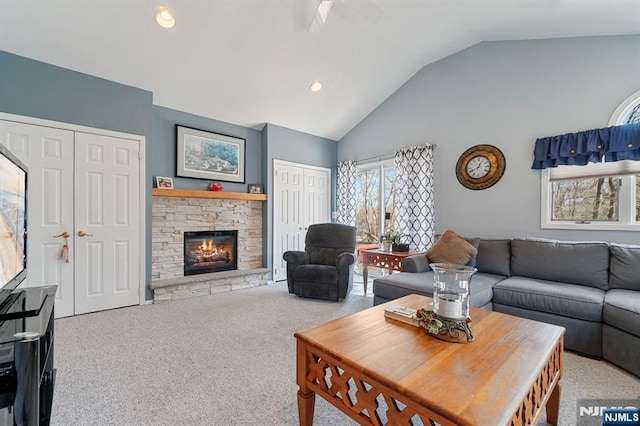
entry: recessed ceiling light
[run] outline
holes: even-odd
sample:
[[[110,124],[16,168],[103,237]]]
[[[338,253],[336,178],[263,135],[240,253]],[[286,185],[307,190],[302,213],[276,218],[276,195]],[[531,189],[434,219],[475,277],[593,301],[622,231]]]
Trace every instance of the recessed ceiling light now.
[[[310,85],[310,90],[313,92],[318,92],[322,89],[323,85],[323,84],[321,81],[317,80]]]
[[[171,11],[164,7],[159,7],[155,12],[155,18],[157,23],[164,28],[170,28],[174,27],[175,23],[175,19]]]

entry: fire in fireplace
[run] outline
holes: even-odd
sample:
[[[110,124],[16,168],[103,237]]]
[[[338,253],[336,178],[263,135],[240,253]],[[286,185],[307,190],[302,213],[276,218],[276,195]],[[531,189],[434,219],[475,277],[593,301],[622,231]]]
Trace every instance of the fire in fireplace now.
[[[184,276],[230,270],[237,270],[237,230],[232,230],[228,231],[208,231],[184,232]]]

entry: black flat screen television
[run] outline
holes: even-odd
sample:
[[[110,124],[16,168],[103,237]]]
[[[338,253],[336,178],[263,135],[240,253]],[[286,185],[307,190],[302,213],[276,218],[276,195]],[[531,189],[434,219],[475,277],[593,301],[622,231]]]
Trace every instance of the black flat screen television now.
[[[10,300],[15,289],[26,278],[27,266],[26,198],[27,192],[27,167],[5,147],[0,144],[0,312],[7,309],[7,304]]]

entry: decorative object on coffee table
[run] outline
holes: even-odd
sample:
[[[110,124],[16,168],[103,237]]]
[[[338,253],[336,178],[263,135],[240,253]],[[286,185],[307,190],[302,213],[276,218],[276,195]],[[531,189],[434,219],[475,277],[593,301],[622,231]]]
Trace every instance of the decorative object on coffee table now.
[[[424,307],[418,311],[418,318],[423,326],[431,334],[443,340],[460,343],[467,343],[472,342],[474,338],[469,325],[471,321],[469,317],[469,284],[471,277],[478,269],[462,265],[436,263],[430,265],[434,273],[434,282],[433,305]],[[463,340],[463,332],[467,340]]]
[[[502,177],[506,168],[506,161],[504,155],[496,146],[486,145],[477,145],[468,149],[459,157],[456,167],[456,175],[460,183],[467,188],[474,190],[480,190],[488,188],[496,184]]]
[[[471,320],[470,316],[465,320],[450,320],[442,317],[434,313],[432,305],[426,305],[416,312],[416,318],[421,326],[426,329],[428,333],[442,340],[455,343],[469,343],[473,341],[474,337],[469,324]]]

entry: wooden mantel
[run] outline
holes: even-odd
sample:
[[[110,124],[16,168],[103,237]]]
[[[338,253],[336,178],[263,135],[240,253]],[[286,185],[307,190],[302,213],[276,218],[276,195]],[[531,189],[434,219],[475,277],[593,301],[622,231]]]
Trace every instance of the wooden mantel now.
[[[176,197],[185,198],[197,198],[220,199],[247,200],[256,201],[267,201],[267,195],[265,194],[239,193],[235,192],[191,190],[175,189],[152,188],[152,196]]]

